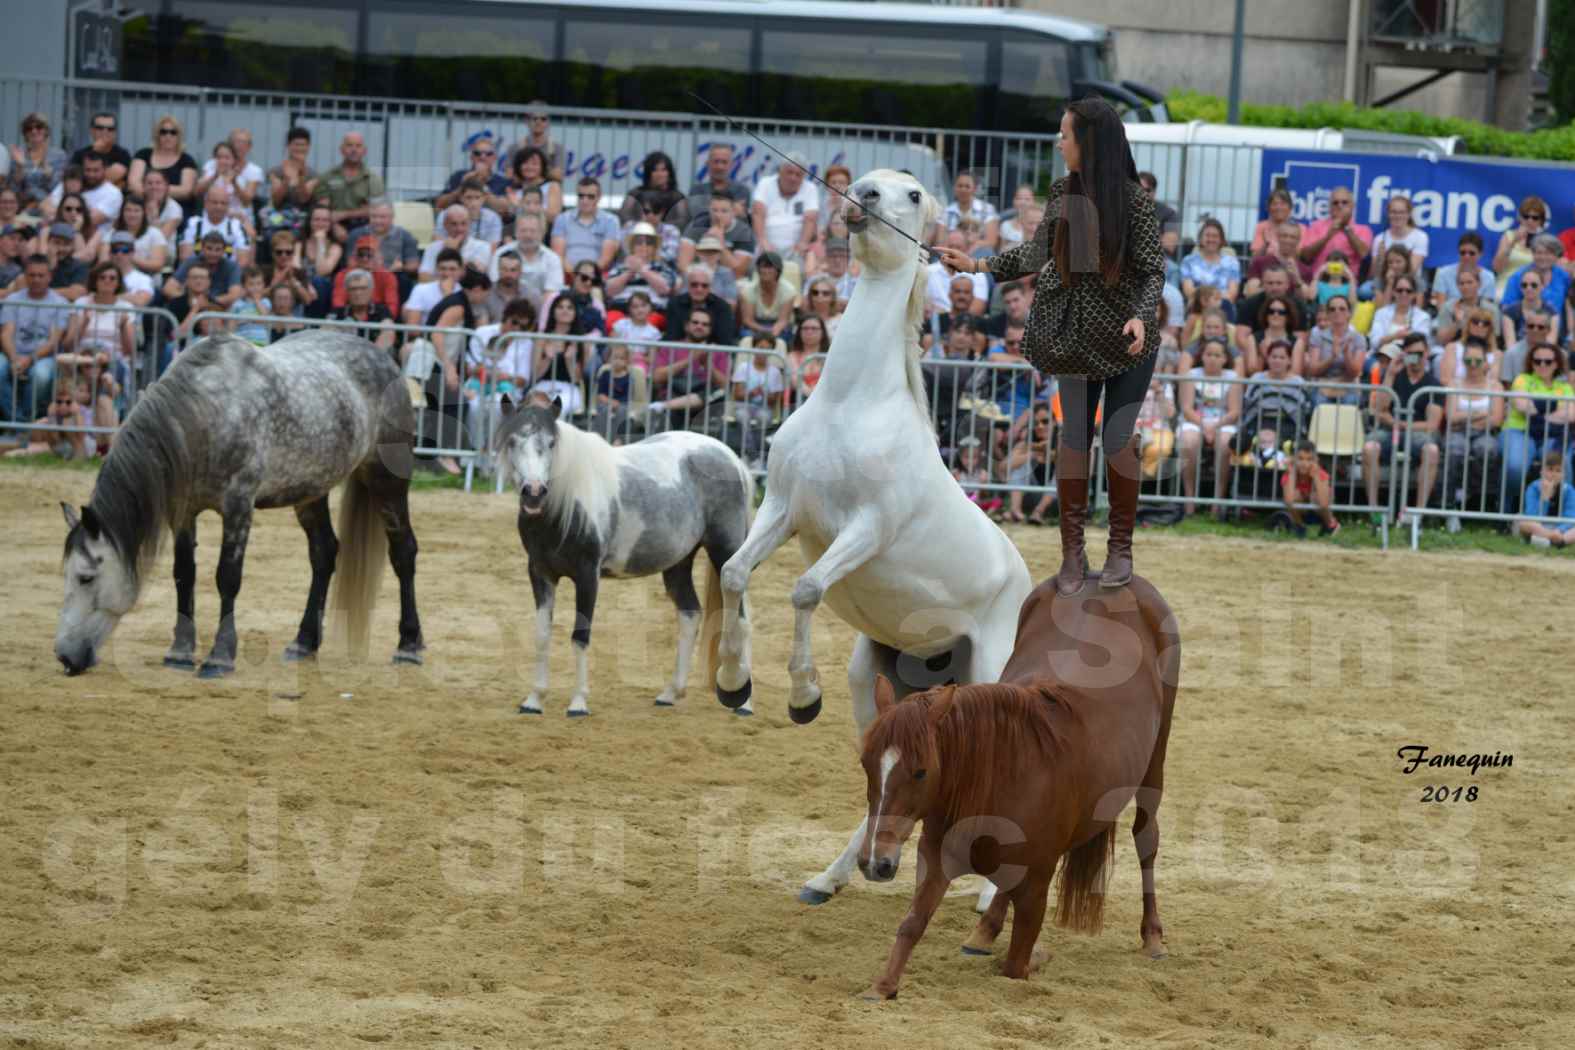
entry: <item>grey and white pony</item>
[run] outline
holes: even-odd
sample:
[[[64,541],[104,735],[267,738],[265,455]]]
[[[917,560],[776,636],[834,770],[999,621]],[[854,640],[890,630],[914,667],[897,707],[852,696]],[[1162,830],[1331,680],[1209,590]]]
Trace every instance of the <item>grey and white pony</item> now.
[[[677,662],[672,680],[654,701],[659,706],[672,706],[684,698],[698,627],[706,627],[707,679],[726,705],[752,715],[747,606],[741,602],[737,611],[739,641],[729,662],[718,664],[717,634],[722,612],[719,572],[749,532],[754,483],[742,461],[721,442],[697,433],[677,431],[654,435],[632,445],[614,448],[603,438],[560,421],[561,403],[515,405],[504,399],[502,424],[495,439],[506,481],[519,491],[518,531],[527,555],[536,613],[536,668],[533,686],[518,711],[539,715],[549,685],[548,656],[556,586],[566,576],[576,584],[576,621],[571,635],[577,662],[576,684],[567,713],[571,718],[588,715],[588,650],[600,578],[660,574],[679,615]],[[704,612],[692,582],[693,560],[703,547],[710,562]]]
[[[322,643],[324,603],[341,547],[331,524],[327,493],[344,481],[339,517],[345,548],[334,594],[353,652],[364,653],[385,555],[400,579],[401,613],[395,662],[420,663],[424,647],[413,588],[417,547],[407,508],[415,418],[400,372],[386,352],[349,333],[306,330],[262,349],[230,335],[210,336],[184,351],[131,411],[98,475],[91,499],[79,512],[63,503],[68,532],[64,555],[65,595],[55,642],[56,655],[70,675],[93,667],[116,624],[137,602],[167,529],[174,533],[177,622],[165,665],[190,671],[195,665],[194,585],[197,516],[208,509],[223,515],[223,536],[216,579],[221,601],[218,630],[198,676],[217,677],[234,671],[237,642],[234,611],[254,509],[292,507],[307,536],[312,576],[305,612],[285,660],[311,659]]]

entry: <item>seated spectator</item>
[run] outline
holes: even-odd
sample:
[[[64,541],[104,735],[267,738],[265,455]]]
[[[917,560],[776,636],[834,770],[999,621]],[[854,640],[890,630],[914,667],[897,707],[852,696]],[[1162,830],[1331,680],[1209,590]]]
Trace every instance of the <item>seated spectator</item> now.
[[[816,238],[820,205],[818,189],[805,178],[809,161],[800,153],[790,153],[774,174],[760,180],[751,197],[751,221],[756,243],[761,253],[775,252],[781,258],[803,263]]]
[[[623,445],[629,429],[629,420],[635,376],[631,369],[630,346],[620,343],[610,345],[608,364],[597,373],[595,381],[595,402],[590,431],[605,437],[612,445]]]
[[[1546,307],[1542,286],[1543,276],[1534,270],[1516,275],[1512,282],[1521,292],[1521,300],[1502,306],[1500,323],[1504,343],[1511,345],[1525,338],[1528,316],[1546,317],[1550,322],[1547,338],[1557,343],[1559,310]]]
[[[87,207],[84,217],[86,229],[111,228],[118,217],[124,198],[123,192],[107,179],[105,164],[97,154],[89,153],[82,166],[70,165],[66,172],[80,181],[80,186],[69,187],[70,177],[62,180],[41,208],[46,216],[53,216],[62,198],[69,192],[80,195]]]
[[[50,226],[47,241],[47,253],[51,267],[50,287],[57,291],[69,301],[74,301],[87,292],[88,265],[77,259],[73,253],[73,247],[78,234],[69,224],[58,222]]]
[[[486,304],[486,313],[489,318],[501,318],[504,310],[514,300],[522,298],[530,300],[530,294],[522,283],[523,264],[518,255],[512,252],[497,259],[497,276],[493,281]]]
[[[186,271],[180,294],[172,297],[166,293],[165,306],[178,321],[173,342],[182,344],[187,340],[219,333],[225,330],[226,324],[223,320],[210,318],[199,320],[201,314],[227,311],[233,299],[229,302],[222,302],[212,297],[211,275],[203,257],[199,256],[183,266]],[[233,288],[234,297],[238,297],[242,289],[237,281]],[[159,371],[167,365],[167,353]],[[225,259],[227,265],[234,265]]]
[[[516,146],[513,152],[515,160],[522,149],[535,148],[543,153],[549,162],[544,174],[548,179],[560,182],[565,178],[565,153],[563,145],[552,137],[550,119],[547,103],[541,100],[534,100],[526,105],[527,134]]]
[[[1299,300],[1311,300],[1315,298],[1314,275],[1311,267],[1301,262],[1298,253],[1302,229],[1293,222],[1285,222],[1276,227],[1276,238],[1270,251],[1255,256],[1249,264],[1246,280],[1243,286],[1243,293],[1250,297],[1262,291],[1262,275],[1266,269],[1277,266],[1291,276],[1292,291]]]
[[[46,256],[34,255],[25,260],[24,287],[0,305],[0,407],[4,419],[14,421],[32,420],[43,414],[50,399],[56,364],[54,357],[70,323],[69,300],[50,287],[51,267]]]
[[[1486,343],[1481,337],[1471,336],[1466,339],[1460,362],[1461,376],[1451,379],[1446,371],[1442,380],[1449,386],[1479,393],[1450,393],[1444,405],[1443,436],[1446,462],[1450,464],[1454,476],[1446,479],[1445,493],[1454,494],[1463,486],[1468,466],[1479,485],[1489,474],[1488,466],[1496,454],[1498,445],[1496,433],[1504,422],[1506,402],[1503,398],[1491,396],[1504,390],[1494,375],[1498,364],[1490,359]],[[1457,518],[1450,526],[1457,529],[1459,523]],[[1467,505],[1477,502],[1467,497]]]
[[[727,353],[696,351],[659,346],[652,352],[650,378],[653,400],[649,403],[647,427],[651,431],[689,426],[697,410],[703,409],[712,392],[725,390],[731,380],[730,357]],[[683,329],[676,341],[690,344],[717,345],[712,318],[707,309],[697,306],[686,312]]]
[[[708,149],[704,181],[700,182],[690,191],[687,201],[691,223],[695,217],[708,214],[710,197],[718,190],[726,190],[739,217],[743,219],[752,196],[751,188],[733,178],[733,146],[724,142],[713,142]]]
[[[737,217],[729,190],[723,188],[712,193],[708,200],[707,209],[693,219],[683,232],[678,251],[678,267],[684,272],[695,260],[699,242],[707,236],[725,245],[727,265],[736,277],[743,279],[749,272],[755,249],[755,239],[748,223]]]
[[[23,264],[25,259],[23,229],[11,222],[0,226],[0,298],[20,289],[22,282]]]
[[[958,326],[965,326],[971,333],[980,319],[972,310],[974,299],[974,286],[970,275],[958,273],[952,278],[949,293],[949,308],[945,313],[937,312],[930,316],[925,337],[921,341],[931,356],[940,357],[950,333]]]
[[[619,249],[619,225],[614,215],[599,210],[600,184],[595,178],[585,177],[578,181],[576,211],[561,213],[553,223],[551,241],[552,249],[571,269],[583,260],[593,261],[603,272],[609,268]]]
[[[242,293],[230,308],[231,312],[258,317],[257,321],[232,321],[232,333],[258,346],[267,345],[271,340],[271,327],[260,319],[272,315],[273,307],[267,296],[267,281],[262,269],[254,265],[246,267],[242,273],[241,282]]]
[[[497,213],[483,204],[487,198],[480,180],[471,175],[462,183],[459,192],[459,202],[467,214],[471,236],[487,244],[489,256],[503,238],[503,220]]]
[[[234,148],[228,141],[220,140],[213,148],[211,157],[203,169],[204,173],[198,180],[197,192],[204,200],[212,189],[222,190],[227,200],[229,216],[242,224],[249,234],[255,233],[252,217],[252,201],[257,187],[255,183],[248,183],[242,174]]]
[[[1449,344],[1465,334],[1473,319],[1484,319],[1495,342],[1503,320],[1496,303],[1482,296],[1482,277],[1486,271],[1464,270],[1457,275],[1455,283],[1455,296],[1444,303],[1438,311],[1435,321],[1435,338],[1438,343]]]
[[[1211,451],[1215,469],[1216,499],[1224,499],[1232,439],[1237,431],[1242,412],[1243,386],[1220,380],[1237,378],[1237,373],[1229,367],[1231,359],[1225,337],[1219,335],[1205,338],[1199,354],[1200,364],[1189,370],[1188,380],[1178,385],[1178,404],[1180,419],[1178,436],[1182,462],[1182,486],[1186,501],[1183,513],[1190,515],[1196,511],[1194,500],[1200,474],[1200,457],[1205,448]]]
[[[1030,412],[1015,421],[1009,435],[1010,450],[1005,463],[1008,484],[1019,487],[1009,493],[1009,508],[1005,515],[1007,521],[1043,526],[1054,501],[1050,488],[1053,441],[1055,426],[1048,403],[1033,404]],[[1024,516],[1024,488],[1039,488],[1044,490],[1031,511]]]
[[[975,259],[985,259],[994,253],[984,239],[984,226],[972,218],[962,218],[955,229],[965,235],[967,246],[967,253]]]
[[[844,238],[829,238],[825,245],[825,274],[835,281],[839,312],[845,310],[858,276],[849,269],[851,258],[849,242]]]
[[[306,269],[304,254],[292,231],[286,227],[275,231],[271,238],[271,263],[268,292],[270,299],[277,300],[282,290],[288,288],[290,302],[296,307],[294,314],[304,316],[306,309],[317,303],[318,297],[315,286]]]
[[[405,300],[405,324],[427,324],[427,316],[437,304],[460,289],[460,277],[465,274],[465,261],[456,250],[447,247],[438,251],[438,260],[433,266],[437,280],[426,280],[413,288]]]
[[[341,164],[323,174],[316,191],[316,199],[329,205],[332,214],[335,239],[341,241],[345,238],[349,227],[359,225],[369,220],[370,201],[387,196],[382,178],[368,168],[365,163],[366,148],[363,136],[355,131],[343,135],[340,147]]]
[[[708,235],[701,238],[696,247],[695,254],[699,262],[713,272],[713,287],[715,294],[736,309],[739,296],[739,283],[733,268],[726,260],[725,256],[735,254],[725,249],[722,242]]]
[[[649,364],[644,344],[659,342],[663,336],[662,331],[651,322],[652,304],[649,295],[642,291],[634,291],[629,297],[625,315],[614,322],[611,334],[626,347],[630,360],[643,368]]]
[[[1515,534],[1523,537],[1533,546],[1562,548],[1575,544],[1575,488],[1564,478],[1565,457],[1560,451],[1550,451],[1542,460],[1540,478],[1526,486],[1522,505],[1524,517],[1514,522]]]
[[[104,243],[104,237],[99,233],[99,228],[87,219],[88,205],[79,193],[73,191],[66,194],[62,200],[54,223],[48,227],[52,231],[55,225],[61,225],[73,230],[70,255],[85,267],[96,261]]]
[[[781,351],[781,344],[769,337],[756,335],[750,342],[755,352],[747,358],[741,355],[736,358],[732,373],[732,397],[734,414],[743,432],[742,455],[751,470],[758,472],[764,469],[763,447],[765,430],[782,407],[785,385],[782,369],[771,357],[772,350]]]
[[[1368,334],[1369,344],[1377,350],[1392,342],[1403,342],[1410,334],[1420,334],[1426,343],[1431,343],[1432,319],[1417,303],[1417,285],[1413,278],[1407,276],[1394,279],[1390,286],[1393,301],[1376,312]]]
[[[515,222],[515,241],[503,245],[494,253],[488,269],[489,276],[497,278],[499,258],[506,253],[515,255],[521,262],[521,286],[535,304],[546,303],[565,288],[563,259],[543,244],[544,224],[541,214],[522,214]]]
[[[681,242],[680,229],[672,223],[664,220],[661,199],[658,195],[642,196],[637,192],[633,197],[633,204],[639,216],[636,220],[623,223],[622,236],[626,242],[634,226],[642,221],[658,231],[659,241],[658,258],[670,266],[676,266]]]
[[[1180,216],[1175,208],[1157,198],[1157,178],[1154,173],[1145,171],[1139,173],[1138,180],[1149,199],[1154,202],[1156,219],[1162,232],[1166,230],[1180,231]]]
[[[284,283],[270,286],[269,297],[272,307],[270,328],[270,342],[275,342],[301,329],[301,325],[290,322],[305,315],[294,284]]]
[[[114,226],[114,231],[128,234],[126,243],[132,244],[131,261],[137,269],[148,275],[159,275],[172,258],[169,245],[160,229],[151,223],[143,198],[132,194],[126,198]],[[112,238],[105,241],[104,250],[100,258],[107,261],[112,248]]]
[[[498,170],[498,148],[490,132],[480,132],[470,137],[466,144],[471,166],[455,171],[450,175],[444,191],[434,201],[436,208],[443,209],[455,203],[464,203],[463,192],[467,183],[472,183],[482,192],[473,215],[483,207],[490,209],[497,217],[514,214],[508,195],[510,179]]]
[[[1320,465],[1316,446],[1309,440],[1304,439],[1297,444],[1292,462],[1281,478],[1282,499],[1293,530],[1300,537],[1306,537],[1306,527],[1301,506],[1312,502],[1315,506],[1315,512],[1321,523],[1319,537],[1335,535],[1341,528],[1331,509],[1333,494],[1330,474]]]
[[[853,178],[851,170],[844,164],[831,164],[823,174],[825,184],[829,187],[827,199],[818,219],[819,228],[815,249],[817,253],[823,250],[825,239],[831,236],[841,236],[846,239],[844,212],[847,205],[847,197]],[[844,228],[841,232],[834,234],[830,230],[834,221],[841,222]]]
[[[1450,299],[1460,296],[1458,284],[1459,275],[1465,272],[1473,272],[1478,279],[1479,293],[1484,300],[1497,302],[1497,282],[1493,271],[1482,265],[1483,241],[1480,235],[1471,230],[1460,235],[1458,242],[1458,261],[1438,268],[1435,272],[1432,284],[1432,301],[1435,308],[1440,307]]]
[[[1562,349],[1549,342],[1533,343],[1525,359],[1524,371],[1515,377],[1510,388],[1516,396],[1510,398],[1505,421],[1499,436],[1499,453],[1504,466],[1507,499],[1513,500],[1522,492],[1530,462],[1569,447],[1575,420],[1575,403],[1553,399],[1575,393],[1565,376],[1566,360]],[[1518,509],[1512,506],[1503,509],[1511,513]]]
[[[946,312],[951,306],[951,292],[954,274],[938,256],[928,266],[927,309],[933,312]],[[968,311],[982,316],[986,311],[990,293],[988,274],[976,273],[968,276],[973,285],[973,300]],[[942,242],[946,247],[963,252],[967,252],[967,240],[963,233],[953,230],[947,232]]]
[[[1417,471],[1417,507],[1424,507],[1431,493],[1438,468],[1444,397],[1442,393],[1427,393],[1413,401],[1418,392],[1441,389],[1437,376],[1427,365],[1427,338],[1422,332],[1414,331],[1399,337],[1399,353],[1391,355],[1382,384],[1372,393],[1371,408],[1376,426],[1368,434],[1363,447],[1363,473],[1369,505],[1378,506],[1379,463],[1386,463],[1405,446],[1407,432],[1411,432],[1411,464]],[[1403,508],[1410,495],[1402,492],[1400,501]],[[1404,524],[1406,517],[1402,510],[1400,521]]]
[[[304,231],[308,209],[317,195],[320,178],[308,162],[311,140],[310,132],[306,128],[297,126],[289,129],[286,138],[286,154],[280,163],[268,171],[269,191],[269,206],[263,212],[264,222],[271,225],[276,221],[294,229],[298,234]]]
[[[789,337],[798,290],[792,283],[782,278],[782,259],[775,252],[765,251],[756,261],[754,279],[741,285],[739,289],[739,326],[745,333],[768,335],[774,340]]]
[[[149,170],[143,177],[143,198],[150,223],[158,228],[173,252],[179,239],[180,228],[186,216],[180,204],[169,196],[169,182],[161,171]]]
[[[1279,229],[1288,222],[1297,225],[1299,239],[1305,232],[1292,218],[1294,202],[1289,191],[1281,187],[1271,191],[1266,202],[1268,217],[1256,224],[1249,248],[1252,257],[1267,254],[1279,247]]]
[[[390,318],[399,316],[401,299],[396,276],[383,267],[377,240],[373,235],[363,235],[354,245],[349,265],[354,271],[367,273],[373,283],[373,301],[382,306]],[[334,309],[342,308],[347,302],[347,269],[341,269],[335,276],[329,305]]]
[[[1522,328],[1524,335],[1519,339],[1508,343],[1500,355],[1500,366],[1498,372],[1501,383],[1507,386],[1513,383],[1518,376],[1526,371],[1526,360],[1530,346],[1543,342],[1554,342],[1554,319],[1547,313],[1535,308],[1527,309],[1522,303],[1517,309],[1521,310],[1524,316]]]
[[[994,479],[980,440],[971,436],[960,441],[954,455],[952,474],[969,499],[994,521],[1003,520],[1001,509],[1004,502],[999,494],[985,490],[983,486],[993,484]]]
[[[1290,370],[1299,376],[1304,375],[1307,337],[1306,331],[1300,330],[1302,323],[1299,309],[1294,301],[1287,296],[1270,295],[1262,301],[1256,316],[1252,318],[1253,332],[1251,346],[1244,355],[1245,368],[1254,372],[1260,364],[1267,368],[1264,352],[1266,347],[1282,341],[1292,348]]]
[[[1367,256],[1374,236],[1370,227],[1354,221],[1354,194],[1347,187],[1337,187],[1329,193],[1329,217],[1314,221],[1304,232],[1301,253],[1302,261],[1310,264],[1316,273],[1336,250],[1344,252],[1348,264],[1353,266]]]
[[[115,267],[120,275],[121,294],[132,306],[145,307],[151,303],[157,291],[157,287],[152,277],[137,266],[135,262],[136,245],[132,234],[122,229],[112,234],[108,248],[107,262]]]
[[[590,334],[571,295],[564,292],[552,301],[540,338],[536,339],[530,390],[560,398],[563,406],[563,419],[578,414],[584,409],[583,392],[584,366],[588,360],[591,345],[582,341],[553,337],[558,336],[582,336]]]
[[[659,258],[659,235],[653,226],[642,222],[635,225],[627,241],[623,260],[607,272],[604,287],[607,305],[610,309],[622,311],[627,307],[629,297],[634,290],[645,291],[656,310],[663,309],[678,280],[677,271]]]
[[[607,329],[607,308],[603,287],[603,276],[596,263],[590,260],[585,260],[573,268],[573,279],[567,291],[577,304],[582,318],[589,330],[606,333]]]
[[[792,342],[785,355],[786,365],[786,404],[789,411],[798,403],[809,396],[818,382],[824,363],[824,355],[829,351],[830,341],[823,321],[816,315],[811,314],[802,319],[795,328]]]
[[[90,120],[90,144],[76,151],[70,158],[69,164],[80,166],[89,154],[97,156],[103,164],[105,179],[124,192],[126,179],[132,160],[130,153],[118,144],[118,119],[113,112],[97,112]]]
[[[1330,253],[1324,264],[1315,272],[1314,281],[1317,303],[1321,305],[1326,304],[1332,296],[1338,295],[1346,297],[1354,306],[1358,299],[1358,288],[1354,272],[1343,253],[1337,250]]]
[[[1549,206],[1542,198],[1533,195],[1522,199],[1519,208],[1520,225],[1505,232],[1500,237],[1491,267],[1498,276],[1498,284],[1495,297],[1501,304],[1505,303],[1505,295],[1512,277],[1520,269],[1534,262],[1533,245],[1534,238],[1547,232],[1551,214]]]
[[[64,150],[50,144],[51,127],[47,117],[43,113],[34,112],[26,115],[21,122],[22,145],[10,147],[11,170],[9,177],[11,186],[17,191],[22,210],[31,210],[47,198],[56,185],[62,180],[67,163],[67,156]]]
[[[225,246],[227,254],[241,267],[252,263],[252,245],[243,223],[230,215],[229,198],[225,190],[218,186],[210,186],[203,199],[203,210],[190,218],[185,225],[178,250],[179,258],[183,261],[192,257],[209,234],[217,234]]]
[[[641,177],[641,185],[627,195],[618,215],[625,227],[642,220],[651,223],[659,228],[665,224],[682,230],[689,222],[685,195],[678,185],[672,160],[665,152],[654,151],[646,155],[636,172]]]
[[[1407,253],[1409,264],[1407,272],[1420,280],[1430,248],[1430,241],[1427,233],[1416,226],[1413,220],[1412,203],[1407,196],[1396,194],[1388,199],[1386,211],[1389,226],[1373,238],[1370,255],[1376,265],[1393,248],[1403,248]]]
[[[834,336],[840,317],[837,306],[835,282],[828,275],[822,274],[809,279],[804,288],[801,317],[816,316],[822,320],[828,334]]]
[[[536,330],[537,314],[531,301],[521,298],[507,303],[501,312],[499,321],[479,328],[471,340],[466,359],[468,377],[463,386],[470,410],[467,415],[474,447],[489,449],[501,418],[500,406],[503,395],[519,400],[529,387],[534,357],[534,341],[522,335]]]
[[[1190,299],[1200,286],[1217,287],[1226,301],[1234,301],[1239,293],[1242,277],[1240,264],[1235,255],[1226,252],[1226,237],[1223,225],[1214,219],[1205,219],[1201,225],[1196,248],[1181,261],[1182,282],[1181,291]]]
[[[1400,278],[1409,278],[1419,290],[1417,306],[1425,299],[1426,287],[1423,281],[1411,273],[1409,253],[1403,245],[1396,245],[1374,261],[1374,277],[1360,286],[1358,294],[1361,298],[1373,300],[1375,310],[1394,303],[1392,288]]]
[[[1562,309],[1571,287],[1570,275],[1556,264],[1562,259],[1563,247],[1558,238],[1550,234],[1540,234],[1531,240],[1533,261],[1512,274],[1500,300],[1503,306],[1508,308],[1522,301],[1527,295],[1524,279],[1533,273],[1539,278],[1541,301],[1545,308],[1557,315]]]
[[[961,171],[954,180],[953,189],[954,198],[946,207],[942,216],[942,225],[948,230],[956,230],[964,219],[971,219],[980,224],[979,241],[993,252],[999,243],[1000,236],[998,215],[994,205],[976,196],[977,183],[974,174],[968,171]]]
[[[93,267],[88,279],[91,291],[75,301],[78,307],[86,307],[74,311],[56,358],[57,367],[64,369],[74,365],[93,364],[104,376],[125,375],[135,360],[139,331],[129,303],[121,297],[124,290],[119,270],[112,263],[99,263]]]
[[[1253,355],[1253,333],[1263,331],[1266,324],[1265,307],[1270,300],[1278,299],[1290,302],[1295,308],[1286,320],[1288,333],[1304,334],[1308,328],[1310,318],[1302,308],[1296,290],[1296,283],[1287,268],[1277,262],[1270,262],[1259,270],[1260,291],[1239,302],[1235,314],[1237,347],[1242,354],[1248,356],[1248,372],[1256,371],[1257,357]],[[1300,339],[1291,339],[1294,346]],[[1297,355],[1298,371],[1301,358]]]
[[[714,272],[707,266],[697,263],[686,269],[686,289],[670,298],[666,313],[665,340],[672,342],[683,342],[687,331],[689,314],[696,308],[703,309],[706,314],[705,328],[710,341],[731,346],[737,338],[733,312],[727,303],[713,291]]]
[[[222,235],[216,231],[211,231],[202,238],[199,254],[182,262],[163,286],[164,298],[169,299],[181,295],[189,274],[200,264],[207,284],[206,290],[218,305],[216,309],[227,309],[243,292],[241,281],[241,267],[232,259],[226,257],[226,244]]]
[[[1302,374],[1310,382],[1350,383],[1358,381],[1369,352],[1367,339],[1351,326],[1352,304],[1343,296],[1332,296],[1322,310],[1322,320],[1306,337]],[[1318,390],[1319,400],[1339,403],[1360,404],[1361,392],[1331,388]]]
[[[373,342],[382,349],[392,350],[395,340],[395,331],[387,325],[393,323],[395,315],[385,304],[377,299],[374,290],[374,275],[371,271],[357,267],[345,273],[342,286],[344,301],[335,304],[328,316],[332,320],[361,322],[365,325],[352,330],[358,337]]]
[[[1236,436],[1235,447],[1239,453],[1256,448],[1272,457],[1284,442],[1299,439],[1309,414],[1312,390],[1299,374],[1292,372],[1292,346],[1284,339],[1270,342],[1261,351],[1266,368],[1252,375],[1252,382],[1243,394],[1243,420]]]
[[[1204,287],[1194,302],[1184,325],[1181,343],[1183,352],[1194,360],[1198,360],[1198,354],[1202,342],[1208,339],[1218,339],[1227,343],[1228,353],[1233,362],[1240,353],[1240,332],[1234,333],[1225,313],[1218,305],[1221,299],[1218,289]],[[1249,346],[1252,339],[1252,329],[1248,327],[1245,337]]]
[[[1023,182],[1014,192],[1011,208],[1000,216],[999,234],[1000,250],[1004,251],[1017,246],[1034,233],[1034,229],[1026,223],[1026,209],[1038,205],[1033,184]]]
[[[425,282],[437,279],[436,265],[439,254],[446,250],[453,250],[458,252],[464,265],[482,272],[488,270],[492,255],[492,245],[473,236],[470,215],[462,204],[452,204],[443,211],[441,221],[442,236],[427,246],[419,266],[419,281]]]
[[[539,212],[543,215],[545,224],[550,227],[563,210],[562,188],[560,180],[547,177],[551,166],[546,154],[539,148],[526,146],[515,152],[510,170],[512,175],[506,195],[516,216],[526,210],[526,198],[533,194],[536,198]]]
[[[135,153],[126,179],[128,191],[151,197],[145,185],[145,176],[152,171],[160,172],[167,184],[168,196],[184,209],[202,199],[195,189],[200,170],[194,159],[185,151],[182,125],[172,116],[167,115],[155,121],[152,145]]]
[[[407,230],[395,224],[393,205],[386,200],[374,200],[368,207],[368,223],[350,231],[348,243],[357,246],[363,237],[371,236],[377,244],[380,268],[393,274],[400,280],[400,293],[406,294],[420,268],[422,253],[415,237]]]

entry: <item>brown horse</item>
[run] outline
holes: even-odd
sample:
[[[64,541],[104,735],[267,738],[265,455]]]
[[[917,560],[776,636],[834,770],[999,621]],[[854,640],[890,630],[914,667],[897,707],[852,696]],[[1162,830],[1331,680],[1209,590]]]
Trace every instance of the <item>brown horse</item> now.
[[[1088,587],[1071,597],[1058,596],[1053,579],[1038,586],[1021,609],[1014,650],[999,684],[944,686],[895,701],[891,683],[881,677],[875,690],[879,715],[866,734],[862,751],[870,809],[858,866],[871,881],[888,881],[896,875],[903,843],[922,820],[917,887],[883,972],[864,997],[893,998],[908,957],[954,877],[982,873],[1000,889],[962,950],[987,955],[1003,926],[1008,903],[1015,909],[1010,946],[1001,971],[1009,978],[1027,977],[1057,864],[1063,860],[1056,923],[1091,934],[1102,928],[1103,896],[1119,813],[1135,798],[1138,806],[1133,832],[1143,878],[1142,948],[1153,959],[1164,956],[1163,932],[1153,887],[1163,769],[1179,672],[1180,638],[1172,612],[1151,583],[1138,577],[1115,592]]]

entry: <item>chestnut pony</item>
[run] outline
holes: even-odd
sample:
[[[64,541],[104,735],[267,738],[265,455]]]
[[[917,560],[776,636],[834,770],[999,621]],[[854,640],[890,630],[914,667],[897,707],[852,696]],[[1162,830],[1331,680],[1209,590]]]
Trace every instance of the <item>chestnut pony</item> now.
[[[865,998],[894,998],[906,961],[954,877],[970,873],[984,874],[999,890],[963,949],[968,954],[989,954],[1011,904],[1015,913],[1003,975],[1026,978],[1057,865],[1062,867],[1056,922],[1075,931],[1099,932],[1117,818],[1131,800],[1139,804],[1133,830],[1143,881],[1142,948],[1153,959],[1164,956],[1162,928],[1153,887],[1163,769],[1179,673],[1180,637],[1172,611],[1149,581],[1136,577],[1120,591],[1059,596],[1051,579],[1037,587],[1022,607],[1013,653],[998,684],[950,685],[913,694],[899,703],[884,676],[876,684],[878,716],[865,735],[862,752],[870,809],[857,864],[868,880],[889,881],[897,873],[903,843],[922,821],[916,891],[887,963]]]

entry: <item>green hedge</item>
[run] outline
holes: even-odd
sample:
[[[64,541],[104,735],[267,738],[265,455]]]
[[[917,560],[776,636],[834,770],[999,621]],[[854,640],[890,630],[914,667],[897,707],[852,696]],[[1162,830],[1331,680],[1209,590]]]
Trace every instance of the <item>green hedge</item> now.
[[[1567,122],[1575,121],[1575,0],[1551,0],[1548,8],[1546,49],[1550,70],[1550,96],[1559,120]]]
[[[1244,125],[1295,128],[1347,128],[1436,137],[1459,136],[1468,154],[1483,156],[1521,157],[1546,160],[1575,161],[1575,122],[1560,127],[1525,133],[1507,131],[1485,123],[1455,118],[1443,118],[1410,111],[1358,107],[1346,102],[1317,102],[1299,108],[1243,103],[1241,117]],[[1166,103],[1173,121],[1201,120],[1218,123],[1225,123],[1229,107],[1223,98],[1182,90],[1167,96]]]

